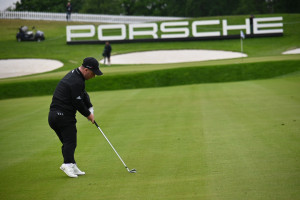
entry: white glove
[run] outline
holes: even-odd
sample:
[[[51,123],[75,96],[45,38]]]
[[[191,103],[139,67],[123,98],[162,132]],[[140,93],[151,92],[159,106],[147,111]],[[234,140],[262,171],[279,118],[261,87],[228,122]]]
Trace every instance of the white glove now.
[[[89,110],[93,115],[94,113],[94,108],[92,107],[90,107]]]

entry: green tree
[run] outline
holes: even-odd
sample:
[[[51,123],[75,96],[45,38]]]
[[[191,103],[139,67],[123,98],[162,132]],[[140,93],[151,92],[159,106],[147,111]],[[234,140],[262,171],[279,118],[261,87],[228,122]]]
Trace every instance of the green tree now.
[[[261,14],[268,13],[268,4],[266,0],[240,0],[237,10],[232,13],[233,14]]]
[[[16,7],[15,10],[18,11],[30,11],[49,12],[64,12],[66,11],[66,7],[68,0],[60,1],[62,0],[42,0],[44,1],[36,0],[20,0],[22,1],[16,3]],[[79,12],[79,7],[80,9],[82,5],[84,1],[84,0],[72,0],[71,3],[73,12]]]
[[[213,16],[231,15],[240,14],[254,14],[277,13],[300,13],[300,1],[292,0],[73,0],[71,1],[73,12],[99,14],[114,14],[154,16],[173,16],[190,17]],[[52,12],[66,12],[66,5],[68,0],[22,0],[16,3],[16,11],[29,11]]]
[[[122,10],[121,4],[120,0],[85,0],[80,11],[81,13],[85,13],[102,14],[117,14],[117,15],[121,14]]]
[[[123,14],[128,15],[133,15],[135,12],[135,4],[136,0],[123,0],[121,4],[123,10]]]
[[[186,13],[186,0],[166,0],[166,12],[168,16],[179,16],[183,17],[187,16]]]
[[[275,13],[300,13],[300,1],[298,0],[271,0],[272,4],[270,5]]]
[[[152,16],[166,16],[167,14],[166,9],[167,7],[166,0],[122,0],[122,3],[121,3],[123,11],[123,14],[128,15],[139,15]]]

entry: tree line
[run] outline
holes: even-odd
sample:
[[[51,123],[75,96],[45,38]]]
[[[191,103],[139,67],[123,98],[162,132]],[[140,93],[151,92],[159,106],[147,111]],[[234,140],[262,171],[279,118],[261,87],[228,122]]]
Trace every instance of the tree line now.
[[[288,13],[300,13],[300,1],[296,0],[71,0],[72,10],[73,13],[105,14],[122,15],[153,16],[167,16],[190,17],[215,16],[231,15],[252,14]],[[16,8],[13,10],[20,11],[56,12],[66,12],[66,7],[68,0],[22,0],[16,3]]]

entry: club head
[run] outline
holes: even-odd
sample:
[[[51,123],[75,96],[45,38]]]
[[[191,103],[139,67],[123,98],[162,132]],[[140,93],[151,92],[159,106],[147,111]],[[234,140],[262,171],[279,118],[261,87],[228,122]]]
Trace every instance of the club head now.
[[[133,169],[128,172],[130,173],[137,173],[136,169]]]

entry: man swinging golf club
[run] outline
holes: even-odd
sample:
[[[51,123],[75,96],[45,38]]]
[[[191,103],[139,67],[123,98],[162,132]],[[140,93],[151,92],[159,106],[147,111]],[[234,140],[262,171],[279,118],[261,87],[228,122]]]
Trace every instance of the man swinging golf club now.
[[[56,133],[62,144],[62,153],[64,161],[60,168],[63,171],[70,177],[75,178],[79,175],[83,175],[86,173],[79,169],[76,163],[74,156],[75,151],[77,144],[76,114],[77,110],[84,116],[94,124],[94,114],[93,105],[91,104],[89,96],[85,90],[85,81],[95,77],[96,75],[100,75],[104,74],[99,70],[99,63],[96,59],[91,57],[88,57],[83,60],[83,64],[79,67],[69,72],[58,84],[53,95],[52,102],[50,106],[50,110],[48,118],[49,125]]]

